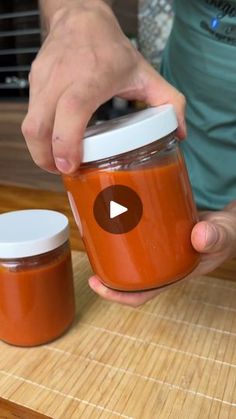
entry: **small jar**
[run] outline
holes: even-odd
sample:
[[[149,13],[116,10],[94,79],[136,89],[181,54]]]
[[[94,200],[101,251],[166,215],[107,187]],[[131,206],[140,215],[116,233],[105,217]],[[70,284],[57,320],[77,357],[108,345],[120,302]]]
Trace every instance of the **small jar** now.
[[[25,210],[6,213],[0,215],[0,339],[10,344],[22,346],[33,346],[49,342],[58,337],[66,330],[73,321],[75,310],[73,278],[70,247],[68,239],[69,238],[68,219],[64,215],[54,211],[42,210]]]
[[[166,105],[156,108],[151,108],[92,127],[88,128],[83,143],[83,157],[81,167],[75,175],[64,176],[64,180],[73,212],[94,271],[106,286],[120,291],[139,291],[161,287],[179,280],[191,272],[198,265],[199,255],[191,245],[191,231],[197,220],[197,213],[185,164],[176,136],[177,120],[172,105]]]

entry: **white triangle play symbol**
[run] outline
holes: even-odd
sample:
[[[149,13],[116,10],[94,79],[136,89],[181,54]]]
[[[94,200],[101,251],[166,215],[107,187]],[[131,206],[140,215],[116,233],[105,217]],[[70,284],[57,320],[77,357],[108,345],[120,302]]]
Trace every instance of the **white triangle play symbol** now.
[[[128,211],[128,208],[121,205],[114,201],[110,201],[110,218],[112,219]]]

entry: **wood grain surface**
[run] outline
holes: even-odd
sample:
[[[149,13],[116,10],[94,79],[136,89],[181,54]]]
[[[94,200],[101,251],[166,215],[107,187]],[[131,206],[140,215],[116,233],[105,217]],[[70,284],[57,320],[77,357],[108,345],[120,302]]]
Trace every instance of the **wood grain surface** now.
[[[51,419],[47,416],[36,412],[31,409],[26,408],[15,403],[11,402],[8,400],[2,399],[0,396],[0,419]]]
[[[138,309],[112,303],[99,298],[88,288],[87,279],[92,272],[85,254],[75,252],[73,257],[76,298],[76,318],[70,330],[62,337],[49,344],[34,348],[17,348],[0,342],[0,396],[13,402],[55,419],[106,419],[110,418],[139,419],[217,419],[235,419],[236,415],[236,297],[236,283],[208,277],[203,277],[178,284]]]

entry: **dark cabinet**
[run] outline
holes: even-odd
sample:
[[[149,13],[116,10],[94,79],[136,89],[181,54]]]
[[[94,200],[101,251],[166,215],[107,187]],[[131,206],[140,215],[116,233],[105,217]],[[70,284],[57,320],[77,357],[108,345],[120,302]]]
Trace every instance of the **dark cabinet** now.
[[[38,5],[37,0],[26,1],[18,0],[0,1],[0,99],[8,98],[27,98],[28,94],[28,75],[31,63],[36,55],[41,43],[40,24]]]

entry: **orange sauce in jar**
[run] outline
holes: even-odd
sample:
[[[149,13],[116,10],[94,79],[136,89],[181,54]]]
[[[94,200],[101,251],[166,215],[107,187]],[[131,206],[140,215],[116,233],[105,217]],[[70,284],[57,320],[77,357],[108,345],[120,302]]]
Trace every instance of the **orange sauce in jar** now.
[[[1,219],[6,223],[8,218],[12,222],[13,218],[20,217],[22,223],[14,237],[14,230],[7,238],[3,231],[5,252],[1,243],[0,250],[0,339],[10,344],[22,346],[33,346],[49,342],[61,335],[73,321],[75,310],[73,278],[71,255],[66,226],[65,217],[61,214],[53,212],[32,210],[34,211],[22,211],[0,215],[0,227],[2,226]],[[53,229],[46,226],[47,236],[43,238],[42,222],[45,217],[45,213],[49,214],[50,222],[61,216],[64,224],[64,231],[58,229],[58,235]],[[25,220],[29,217],[31,231],[27,234],[23,231],[25,227],[22,214]],[[36,248],[41,249],[52,246],[54,249],[35,255]],[[34,223],[32,219],[39,222],[40,229],[34,234]],[[24,257],[23,253],[33,253]],[[18,238],[22,237],[22,241]]]
[[[93,269],[105,285],[114,289],[127,291],[142,290],[160,287],[180,279],[192,271],[199,261],[199,255],[193,248],[191,244],[191,231],[197,220],[197,212],[193,201],[191,189],[185,164],[180,152],[176,147],[170,154],[163,157],[161,163],[155,164],[154,159],[142,165],[142,167],[125,170],[115,170],[108,165],[107,171],[103,168],[97,169],[82,168],[76,176],[65,176],[65,184],[70,196],[70,200],[74,210],[75,217],[80,225],[81,234]],[[124,213],[110,221],[118,223],[113,232],[106,231],[97,221],[94,206],[96,199],[101,191],[106,191],[111,185],[115,189],[110,189],[109,201],[116,202],[129,209]],[[116,229],[122,228],[122,217],[125,226],[127,214],[133,208],[129,208],[129,196],[126,202],[122,202],[122,197],[116,196],[116,185],[121,185],[129,188],[137,193],[142,203],[142,215],[137,225],[129,231],[120,234]],[[104,211],[109,212],[109,202],[105,202]],[[132,217],[136,216],[134,207]],[[104,192],[104,202],[106,197]]]
[[[183,278],[195,268],[199,260],[199,255],[193,248],[191,242],[191,231],[197,220],[197,213],[184,160],[175,137],[176,122],[173,117],[173,110],[170,105],[143,111],[111,123],[106,130],[106,124],[94,128],[93,135],[84,137],[84,160],[77,174],[70,176],[64,176],[64,181],[69,197],[72,209],[94,271],[106,286],[120,291],[138,291],[161,287]],[[157,140],[153,138],[155,133]]]

